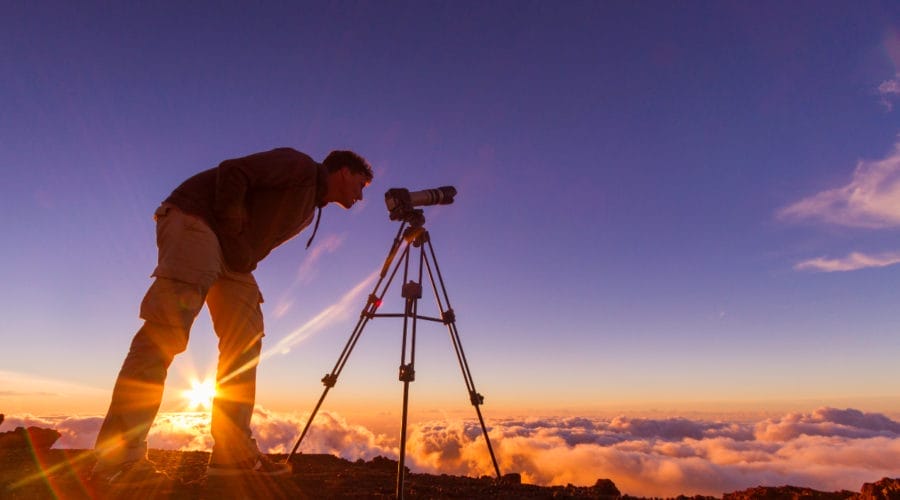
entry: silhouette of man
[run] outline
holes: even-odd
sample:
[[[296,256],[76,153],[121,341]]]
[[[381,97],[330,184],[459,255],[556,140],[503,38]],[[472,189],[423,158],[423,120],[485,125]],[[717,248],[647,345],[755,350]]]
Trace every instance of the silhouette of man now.
[[[324,205],[334,202],[346,209],[363,198],[362,191],[374,177],[368,162],[352,151],[332,151],[321,164],[295,149],[282,148],[224,161],[216,167],[196,174],[177,187],[155,212],[159,263],[152,275],[155,279],[141,303],[140,314],[145,323],[135,335],[116,382],[109,407],[96,442],[98,460],[91,478],[105,486],[154,486],[171,480],[147,459],[147,435],[159,409],[168,367],[175,356],[186,349],[191,325],[205,302],[208,307],[218,340],[217,391],[212,410],[211,432],[215,442],[207,469],[208,477],[252,475],[260,477],[290,474],[289,465],[273,463],[260,453],[249,429],[255,401],[256,372],[263,334],[262,298],[252,271],[273,249],[293,237],[312,222],[314,212],[318,209],[315,227],[307,248],[315,235]]]

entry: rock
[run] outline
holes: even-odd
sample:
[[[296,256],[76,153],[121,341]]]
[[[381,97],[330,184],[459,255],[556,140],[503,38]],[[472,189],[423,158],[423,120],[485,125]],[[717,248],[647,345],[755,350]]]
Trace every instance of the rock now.
[[[507,473],[502,476],[500,480],[500,484],[521,484],[521,475],[518,473]]]
[[[608,496],[617,497],[622,495],[612,480],[608,479],[598,479],[595,484],[592,488],[598,496]]]
[[[27,429],[22,427],[18,427],[13,431],[0,433],[0,449],[48,449],[58,440],[61,435],[59,432],[53,429],[47,429],[36,427],[28,427]]]
[[[849,491],[833,492],[824,492],[812,489],[792,486],[770,487],[760,486],[737,492],[727,493],[723,495],[723,500],[838,500],[844,500],[852,498],[857,494]]]
[[[861,493],[856,497],[860,500],[900,500],[900,479],[894,478],[888,478],[886,477],[875,483],[865,483],[862,487]]]
[[[374,468],[378,469],[387,470],[397,470],[398,466],[398,461],[387,458],[383,456],[375,456],[370,462]]]

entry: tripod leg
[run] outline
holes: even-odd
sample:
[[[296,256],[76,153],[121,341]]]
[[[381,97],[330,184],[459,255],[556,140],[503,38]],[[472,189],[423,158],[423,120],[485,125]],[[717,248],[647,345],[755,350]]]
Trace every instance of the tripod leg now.
[[[434,267],[434,273],[427,257],[424,261],[427,269],[436,301],[441,312],[443,321],[448,326],[448,332],[458,360],[469,395],[471,404],[474,406],[497,478],[501,479],[501,473],[488,433],[480,407],[484,400],[483,396],[477,392],[465,354],[463,350],[455,320],[455,314],[451,306],[444,282],[439,268],[431,241],[430,236],[425,238],[424,243],[429,248],[430,261]],[[439,283],[442,294],[438,292]],[[447,310],[443,309],[446,302]],[[437,274],[437,280],[434,279]]]
[[[325,388],[308,420],[300,436],[284,462],[288,464],[299,448],[330,389],[335,385],[340,374],[347,362],[352,351],[360,337],[369,319],[373,318],[396,274],[399,268],[400,263],[407,259],[410,246],[406,247],[386,282],[387,272],[400,246],[404,225],[400,227],[382,267],[379,279],[368,298],[367,302],[362,311],[356,326],[331,372],[322,379]],[[380,294],[377,293],[383,282],[384,284]]]
[[[396,498],[401,499],[405,496],[405,490],[404,486],[405,480],[405,465],[407,433],[408,412],[409,386],[410,380],[405,380],[403,387],[403,405],[400,440],[400,453],[398,467],[396,489]]]
[[[409,251],[403,256],[405,264],[404,278],[405,282],[402,292],[405,302],[401,356],[401,364],[399,372],[399,379],[403,384],[403,398],[400,440],[400,454],[398,464],[396,491],[396,499],[405,498],[405,465],[408,419],[409,386],[415,379],[415,354],[417,327],[417,311],[418,301],[422,295],[422,289],[421,285],[422,273],[423,252],[420,251],[418,277],[419,282],[407,281],[409,268]],[[411,334],[408,350],[407,335],[410,330]],[[407,351],[409,355],[409,363],[407,363]]]

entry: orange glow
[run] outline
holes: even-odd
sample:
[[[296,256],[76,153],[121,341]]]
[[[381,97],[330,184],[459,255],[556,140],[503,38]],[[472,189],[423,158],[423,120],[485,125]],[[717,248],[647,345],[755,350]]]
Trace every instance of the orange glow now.
[[[211,408],[213,400],[216,395],[216,391],[215,382],[211,379],[206,379],[201,381],[195,379],[191,381],[191,388],[181,392],[183,396],[188,402],[189,408],[194,409],[207,410]]]

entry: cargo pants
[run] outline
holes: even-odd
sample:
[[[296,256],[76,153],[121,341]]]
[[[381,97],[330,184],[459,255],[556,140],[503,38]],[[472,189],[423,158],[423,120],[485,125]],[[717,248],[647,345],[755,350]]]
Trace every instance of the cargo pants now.
[[[255,401],[256,372],[264,329],[261,308],[262,297],[253,274],[233,272],[227,269],[216,235],[201,218],[184,213],[174,206],[164,203],[155,212],[158,253],[158,264],[152,275],[154,279],[141,304],[140,316],[145,322],[134,337],[115,384],[109,409],[99,432],[96,447],[98,457],[97,470],[116,467],[122,463],[146,458],[148,433],[160,407],[167,371],[174,357],[187,348],[190,329],[203,304],[207,304],[218,340],[217,392],[212,409],[211,432],[215,442],[210,462],[226,464],[239,462],[259,453],[250,431],[250,423]]]

